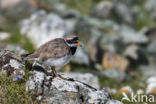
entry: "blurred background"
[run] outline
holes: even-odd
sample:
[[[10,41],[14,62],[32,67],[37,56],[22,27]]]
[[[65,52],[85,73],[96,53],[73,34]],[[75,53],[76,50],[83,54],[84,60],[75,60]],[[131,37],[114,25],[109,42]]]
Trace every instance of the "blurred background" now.
[[[11,50],[19,54],[27,53],[32,52],[40,46],[46,42],[52,39],[60,37],[66,37],[72,34],[77,35],[83,44],[83,48],[79,48],[76,53],[71,62],[58,71],[62,72],[67,75],[71,77],[75,78],[99,89],[104,87],[108,89],[112,96],[116,99],[121,100],[121,93],[124,92],[131,94],[131,93],[146,94],[156,94],[156,0],[0,0],[0,49],[4,49]]]

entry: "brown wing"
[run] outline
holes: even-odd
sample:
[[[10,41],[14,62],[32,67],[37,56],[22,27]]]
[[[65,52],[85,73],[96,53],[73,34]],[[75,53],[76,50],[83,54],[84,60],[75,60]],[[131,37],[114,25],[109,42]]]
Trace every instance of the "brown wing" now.
[[[64,39],[56,38],[58,39],[55,39],[50,41],[45,44],[44,44],[32,54],[27,57],[30,58],[39,58],[40,61],[43,61],[47,59],[48,58],[59,58],[64,56],[68,53],[70,52],[68,45],[65,43]]]

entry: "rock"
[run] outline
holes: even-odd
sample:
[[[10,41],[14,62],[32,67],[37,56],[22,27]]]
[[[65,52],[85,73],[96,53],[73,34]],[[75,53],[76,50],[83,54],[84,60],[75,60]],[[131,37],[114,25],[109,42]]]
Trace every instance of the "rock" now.
[[[88,49],[88,53],[89,57],[92,62],[97,62],[98,60],[97,56],[98,54],[98,40],[95,36],[95,38],[91,38],[88,44],[88,48],[87,46]]]
[[[122,44],[118,42],[119,38],[117,35],[107,34],[109,35],[104,35],[104,36],[99,39],[101,39],[100,43],[100,47],[105,51],[114,52],[115,53],[116,51],[117,53],[120,48]],[[117,46],[120,45],[120,47]],[[121,40],[120,41],[121,43]]]
[[[13,52],[19,55],[28,53],[22,46],[18,45],[11,44],[7,44],[4,49],[4,50],[8,50]]]
[[[147,52],[153,55],[154,56],[156,56],[156,40],[152,42],[148,45],[147,50]]]
[[[29,16],[36,11],[36,8],[28,1],[30,0],[13,0],[15,1],[9,0],[2,0],[2,9],[3,13],[2,11],[4,17],[6,17],[6,18],[14,21],[17,20],[25,18]],[[20,13],[20,17],[19,15]]]
[[[90,65],[94,67],[94,63],[100,63],[101,65],[101,63],[103,52],[102,48],[100,46],[100,39],[101,41],[100,32],[98,30],[94,29],[94,31],[92,28],[92,37],[89,41],[87,45],[89,60],[90,58]]]
[[[123,22],[131,24],[133,23],[133,19],[132,14],[128,7],[124,4],[122,3],[114,2],[113,13],[115,14],[113,16],[117,18],[114,18],[118,20],[117,21]]]
[[[139,46],[135,45],[131,45],[127,46],[124,52],[124,56],[129,60],[130,64],[130,66],[134,67],[140,65],[148,65],[149,63],[149,61],[146,54],[145,54]]]
[[[111,94],[117,94],[117,90],[114,88],[107,88],[107,89],[110,93]]]
[[[89,60],[88,56],[84,51],[83,49],[78,47],[77,51],[76,52],[76,53],[72,59],[73,62],[80,64],[89,65]]]
[[[156,39],[156,28],[152,28],[148,29],[145,33],[145,34],[149,39],[150,43],[151,41],[155,41]]]
[[[99,89],[100,88],[99,83],[98,77],[90,73],[82,73],[84,74],[80,73],[64,73],[63,72],[64,76],[68,77],[69,76],[74,79],[82,82],[94,87],[94,88]]]
[[[8,24],[7,25],[7,20],[4,16],[0,15],[0,29],[2,29],[6,28]]]
[[[130,45],[129,47],[128,45],[124,52],[124,55],[133,59],[135,60],[139,59],[138,58],[137,50],[140,48],[136,45]]]
[[[64,20],[60,18],[57,14],[51,13],[47,14],[45,11],[41,10],[42,11],[39,11],[33,14],[31,17],[20,22],[20,30],[21,34],[25,35],[38,47],[50,40],[56,38],[60,38],[64,36],[67,31],[66,30],[66,26]]]
[[[117,32],[120,37],[120,41],[121,39],[125,44],[128,43],[147,43],[148,42],[148,38],[144,35],[144,31],[143,30],[139,32],[137,32],[131,28],[127,26],[121,26],[118,30]]]
[[[111,100],[106,103],[107,104],[124,104],[119,101],[113,100]]]
[[[138,95],[144,94],[144,90],[140,89],[138,89],[137,92]]]
[[[142,65],[138,68],[141,70],[142,74],[145,79],[152,76],[156,76],[156,69],[155,71],[156,66],[151,64],[152,65],[144,66],[146,65]]]
[[[65,19],[65,22],[67,30],[69,33],[74,33],[75,27],[77,23],[77,19],[73,18],[69,18]]]
[[[79,34],[83,36],[81,36],[82,38],[81,39],[85,40],[86,38],[84,37],[88,37],[91,35],[89,35],[91,30],[90,27],[89,22],[88,24],[88,20],[87,22],[85,17],[79,17],[77,20],[74,31],[75,34]],[[84,36],[84,34],[85,34],[85,35]]]
[[[41,64],[37,63],[32,66],[32,69],[28,69],[30,70],[29,74],[28,79],[26,82],[26,92],[27,90],[29,94],[30,93],[42,104],[83,104],[81,103],[88,104],[122,104],[122,103],[111,98],[111,97],[107,90],[103,88],[102,90],[98,90],[95,88],[86,84],[86,83],[81,82],[72,78],[69,78],[61,79],[58,77],[54,77],[54,73],[51,73],[45,72],[49,69],[45,69]],[[16,74],[16,75],[13,79],[14,81],[18,80],[24,76],[24,73],[16,73],[17,70],[22,70],[22,72],[24,72],[26,65],[22,60],[18,59],[15,54],[9,51],[1,51],[0,54],[0,69],[8,68],[4,70],[6,70],[11,74],[12,72],[12,75]],[[0,75],[2,72],[4,71],[0,71]]]
[[[148,78],[146,82],[148,84],[152,83],[156,83],[156,76],[152,76]]]
[[[9,51],[0,51],[0,58],[1,56],[0,61],[0,70],[1,68],[0,73],[3,73],[7,75],[8,76],[12,75],[10,76],[14,77],[18,75],[25,75],[24,68],[25,70],[25,66],[19,61],[19,56],[16,55]]]
[[[145,3],[145,9],[149,11],[156,10],[156,4],[155,0],[147,0]]]
[[[96,6],[94,11],[93,9],[94,13],[93,11],[92,15],[100,18],[104,18],[108,17],[111,13],[113,8],[113,4],[114,5],[112,1],[103,1],[99,2]]]
[[[123,72],[118,71],[120,70],[114,69],[110,69],[112,70],[108,70],[100,71],[100,75],[110,78],[112,78],[120,82],[120,81],[124,81],[126,78],[126,74]]]
[[[156,76],[152,76],[148,78],[147,77],[146,84],[147,82],[146,94],[156,94]]]
[[[1,8],[7,8],[13,6],[22,1],[23,0],[13,0],[15,1],[9,0],[1,0]]]
[[[29,52],[25,50],[22,46],[14,44],[9,44],[4,42],[0,42],[0,49],[3,50],[7,50],[13,52],[18,55],[25,54],[27,54]]]
[[[122,72],[125,72],[129,64],[128,60],[125,58],[115,53],[107,52],[106,52],[103,57],[102,64],[104,69],[108,70],[116,68],[117,69]]]
[[[95,29],[95,27],[101,29],[112,29],[112,27],[117,25],[115,21],[108,19],[103,20],[103,21],[96,18],[90,17],[85,16],[87,17],[84,18],[87,23],[88,24],[90,24],[87,26],[93,26]]]
[[[97,90],[85,84],[78,81],[73,80],[65,80],[58,78],[53,78],[52,80],[48,80],[47,76],[44,73],[36,71],[33,71],[32,76],[27,82],[26,87],[27,85],[27,91],[32,92],[40,98],[41,98],[40,102],[42,103],[40,104],[47,103],[52,104],[56,103],[57,104],[61,103],[76,104],[87,103],[91,104],[95,103],[96,104],[101,103],[112,102],[108,100],[111,100],[109,93],[104,89],[102,90]]]
[[[123,93],[134,94],[133,89],[129,86],[125,86],[120,89],[120,93]]]
[[[146,94],[156,94],[156,83],[151,83],[147,86],[146,90]]]
[[[11,34],[6,32],[0,32],[0,41],[6,40],[6,39],[10,38]]]

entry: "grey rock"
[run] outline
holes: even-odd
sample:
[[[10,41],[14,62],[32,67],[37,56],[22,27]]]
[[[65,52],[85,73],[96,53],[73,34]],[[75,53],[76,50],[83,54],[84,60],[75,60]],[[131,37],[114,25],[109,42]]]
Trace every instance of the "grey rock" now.
[[[149,63],[149,58],[148,60],[149,56],[148,58],[147,56],[144,52],[139,46],[135,45],[130,45],[128,46],[127,46],[124,52],[124,54],[128,59],[131,65],[136,66],[137,64],[137,66],[142,64],[143,65],[148,65]]]
[[[117,32],[120,37],[121,40],[125,43],[147,43],[148,42],[148,38],[144,35],[144,31],[143,30],[139,32],[137,32],[131,28],[127,26],[121,26],[118,30]]]
[[[121,72],[116,69],[111,69],[109,70],[105,70],[100,72],[100,75],[110,78],[112,78],[118,81],[122,81],[126,78],[126,74],[123,72]]]
[[[119,39],[119,37],[110,35],[109,34],[104,36],[101,38],[100,45],[100,47],[104,50],[112,52],[116,52],[117,50],[116,46],[117,48],[116,44],[117,45],[116,43]],[[118,42],[118,44],[119,44],[119,43]]]
[[[1,14],[0,16],[0,28],[4,28],[5,27],[6,19],[7,18],[4,18]]]
[[[52,80],[48,80],[49,78],[47,77],[50,77],[44,74],[46,73],[35,71],[34,72],[33,70],[32,75],[27,82],[26,86],[27,90],[28,91],[38,96],[38,100],[39,98],[41,103],[55,104],[53,103],[60,104],[58,103],[79,104],[83,103],[88,104],[93,104],[104,103],[109,102],[108,104],[112,104],[110,102],[114,102],[111,98],[109,94],[106,90],[107,89],[100,90],[96,90],[96,89],[81,82],[69,79],[67,80],[62,79],[58,78],[53,78]],[[111,100],[113,101],[110,101]]]
[[[143,76],[145,79],[152,76],[156,76],[156,69],[155,71],[156,66],[151,64],[152,65],[146,66],[143,65],[138,68],[141,70],[141,71],[143,75]]]
[[[131,11],[129,9],[125,4],[121,3],[116,3],[114,6],[113,10],[115,14],[114,13],[115,17],[117,17],[119,21],[129,23],[129,24],[133,23],[133,19]]]
[[[149,52],[151,54],[156,55],[156,41],[154,41],[150,43],[147,48],[147,52]]]
[[[18,60],[20,60],[19,56],[9,51],[5,51],[1,50],[0,53],[0,58],[1,56],[0,61],[0,70],[1,68],[0,73],[3,73],[7,75],[7,76],[11,75],[12,77],[16,77],[18,75],[25,75],[24,68],[25,70],[25,65]]]
[[[4,17],[6,17],[8,19],[13,20],[17,20],[25,18],[29,16],[36,11],[36,8],[27,1],[25,0],[18,0],[21,2],[16,2],[17,0],[14,2],[16,3],[13,2],[7,5],[12,5],[13,6],[8,6],[8,8],[6,8],[2,9],[3,13],[2,11]],[[9,1],[8,1],[5,3],[7,4],[7,2],[11,2]],[[3,2],[5,2],[4,0]],[[20,17],[19,15],[20,13]],[[26,12],[23,12],[24,11]]]
[[[11,34],[7,32],[0,32],[0,41],[2,41],[10,38]]]
[[[4,50],[8,50],[13,52],[19,55],[28,53],[29,52],[25,50],[22,46],[13,44],[9,44],[5,46],[7,47],[4,48]]]
[[[13,52],[18,55],[25,54],[27,54],[29,52],[25,50],[21,45],[12,44],[1,42],[0,43],[0,49],[3,50],[7,50]]]
[[[122,102],[115,100],[110,100],[105,104],[124,104]]]
[[[99,20],[99,19],[87,16],[83,18],[85,19],[85,20],[89,25],[90,26],[96,27],[102,29],[106,28],[104,29],[108,28],[109,29],[113,27],[113,26],[117,26],[116,25],[115,21],[108,19],[103,20]]]
[[[99,2],[95,8],[94,13],[93,11],[93,16],[96,16],[102,18],[108,17],[111,13],[113,8],[113,4],[114,5],[112,1],[101,1],[103,2]]]
[[[137,60],[139,57],[137,53],[137,50],[140,48],[136,45],[131,45],[127,47],[124,52],[124,55],[129,57],[135,60]]]
[[[145,3],[145,8],[149,11],[156,10],[156,4],[155,0],[147,0]]]
[[[64,76],[68,77],[69,76],[74,79],[82,82],[94,87],[94,88],[99,89],[100,88],[99,83],[98,77],[90,73],[82,73],[84,74],[80,73],[75,73],[69,72],[71,73],[64,73],[63,72]]]
[[[76,52],[76,53],[72,59],[73,62],[80,64],[89,65],[89,58],[87,54],[83,49],[78,47],[77,51]]]
[[[33,70],[30,71],[28,80],[26,82],[26,91],[27,91],[36,97],[37,100],[42,104],[87,104],[114,104],[118,103],[121,104],[119,102],[112,99],[109,93],[106,89],[98,90],[95,88],[88,85],[87,84],[71,78],[60,79],[59,77],[54,77],[54,74],[52,73],[46,73],[45,70],[47,70],[43,68],[41,64],[38,63],[38,64],[33,65]],[[10,71],[12,68],[12,75],[16,74],[15,77],[20,74],[24,76],[25,65],[24,62],[16,57],[15,58],[16,54],[9,51],[0,51],[0,57],[1,55],[0,62],[0,69],[7,68],[5,67],[9,66],[8,69],[4,69],[8,71]],[[15,70],[22,70],[22,72],[20,73]],[[2,72],[4,71],[0,71],[0,75]],[[22,73],[23,71],[23,75]]]
[[[20,24],[20,30],[21,34],[25,35],[38,47],[48,41],[55,38],[59,38],[64,36],[66,32],[67,32],[66,27],[64,20],[60,18],[57,14],[51,13],[47,14],[45,11],[41,10],[42,11],[39,11],[35,13],[29,18],[21,21]]]
[[[65,18],[65,22],[67,30],[69,33],[74,33],[75,28],[77,21],[77,19],[73,18],[70,19],[70,18],[66,19]]]

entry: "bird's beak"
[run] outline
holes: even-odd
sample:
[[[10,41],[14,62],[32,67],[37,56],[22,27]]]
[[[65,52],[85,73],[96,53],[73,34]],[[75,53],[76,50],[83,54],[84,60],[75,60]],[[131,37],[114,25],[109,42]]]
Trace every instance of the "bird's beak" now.
[[[78,46],[82,47],[81,43],[78,42],[77,45]]]

